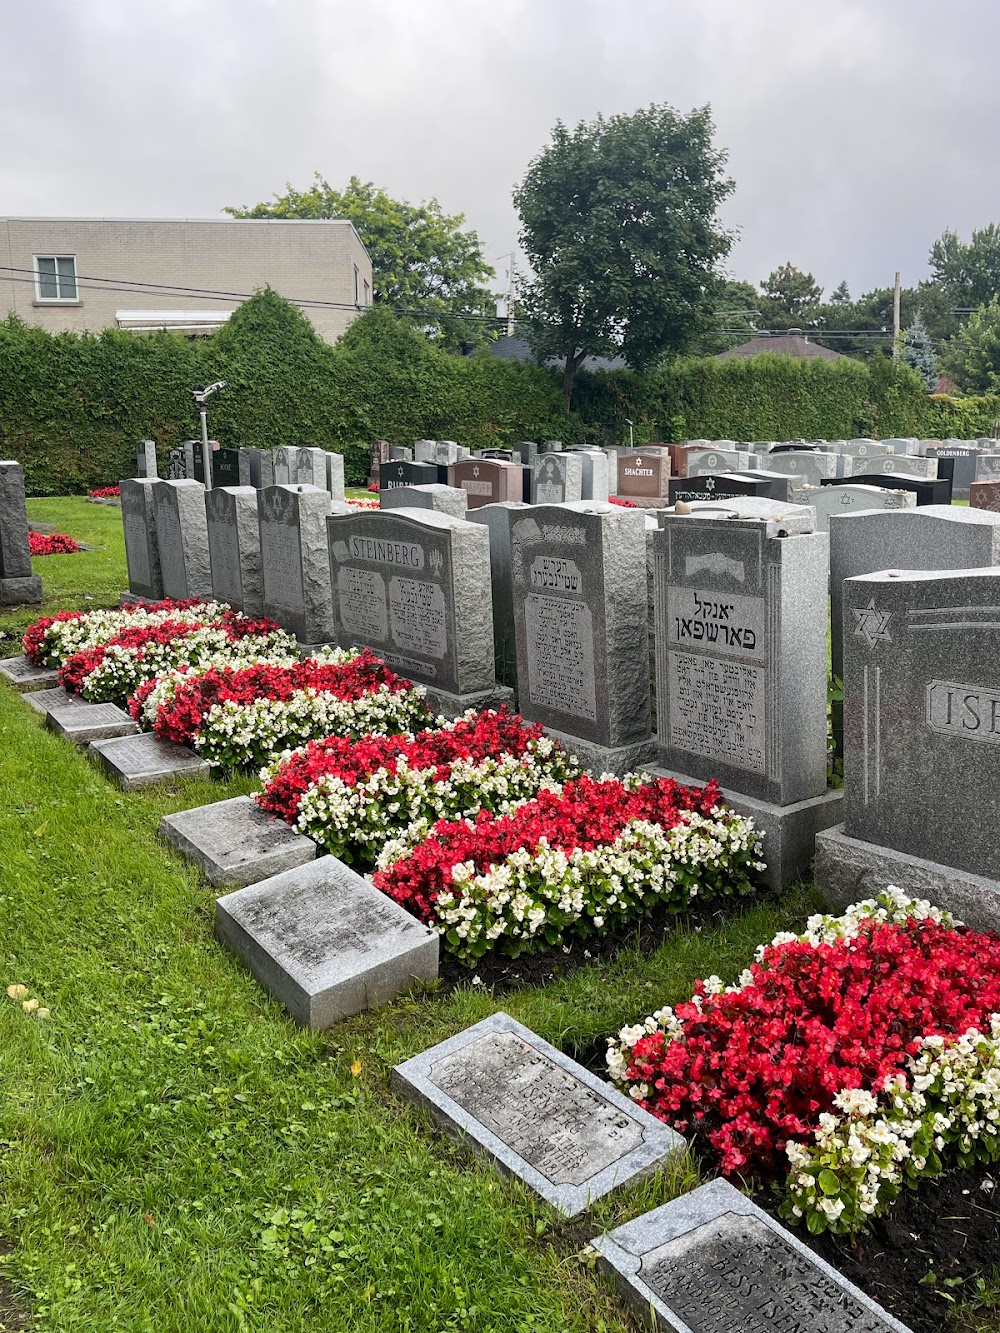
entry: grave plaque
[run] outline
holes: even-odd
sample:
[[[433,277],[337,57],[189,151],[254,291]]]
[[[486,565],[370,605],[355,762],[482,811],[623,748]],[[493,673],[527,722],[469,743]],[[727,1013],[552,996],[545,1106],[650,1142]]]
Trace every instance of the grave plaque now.
[[[660,516],[660,530],[654,534],[658,736],[662,768],[702,779],[717,777],[724,786],[778,806],[788,806],[826,792],[826,606],[828,538],[812,530],[816,519],[809,507],[777,506],[774,502],[748,499],[728,502],[681,516],[668,512]]]
[[[513,510],[509,513],[512,579],[520,711],[528,719],[545,723],[588,767],[600,763],[600,771],[625,771],[648,756],[649,731],[648,630],[645,589],[645,519],[638,510],[591,502],[561,506],[534,506],[531,511]]]
[[[121,507],[130,593],[156,602],[164,596],[157,536],[153,484],[153,480],[125,479],[120,482]]]
[[[564,1216],[574,1216],[621,1184],[638,1179],[659,1167],[685,1145],[678,1134],[506,1014],[499,1012],[393,1069],[392,1087],[427,1110],[441,1127],[479,1153],[492,1157],[501,1169],[523,1180]]]
[[[840,485],[844,484],[874,486],[882,489],[911,491],[915,496],[917,506],[946,506],[951,503],[952,493],[951,479],[914,476],[904,472],[880,473],[853,474],[850,478],[838,478],[820,482],[824,485]],[[903,463],[911,460],[904,458]]]
[[[327,520],[337,642],[341,645],[370,646],[400,674],[430,688],[445,708],[458,707],[459,701],[478,695],[492,696],[495,691],[489,533],[480,526],[433,510],[369,510],[332,517]]]
[[[42,601],[42,584],[39,576],[33,574],[30,555],[23,469],[19,463],[11,460],[0,461],[0,605],[33,604]]]
[[[462,461],[449,467],[449,484],[464,491],[467,497],[468,510],[490,504],[521,500],[523,493],[523,469],[519,464],[507,463],[492,460],[476,458]]]
[[[617,478],[615,494],[622,498],[653,499],[665,505],[669,504],[670,456],[662,452],[620,451],[617,458]]]
[[[37,667],[22,655],[0,660],[0,676],[18,690],[24,692],[49,689],[58,683],[58,670],[53,667]]]
[[[257,617],[263,615],[263,595],[258,514],[257,510],[258,492],[253,487],[225,486],[206,493],[205,499],[213,597],[250,616]]]
[[[276,486],[259,491],[257,501],[264,614],[295,635],[301,643],[314,645],[334,641],[334,631],[329,559],[326,541],[325,521],[332,509],[329,492],[305,485]]]
[[[160,836],[200,867],[209,884],[215,887],[245,886],[314,860],[318,851],[317,844],[296,831],[283,820],[266,812],[249,796],[241,796],[164,816],[159,825]]]
[[[157,469],[156,448],[154,440],[142,440],[137,444],[136,449],[137,466],[136,477],[153,479],[157,478]]]
[[[59,686],[52,688],[35,690],[24,695],[26,702],[34,709],[47,717],[50,712],[66,707],[79,702],[79,697]]]
[[[81,745],[97,739],[130,735],[138,731],[137,725],[125,711],[110,703],[89,703],[75,697],[73,701],[62,708],[54,709],[47,714],[47,725],[65,738]]]
[[[1000,512],[1000,477],[995,481],[978,481],[971,484],[970,489],[970,507],[995,512]]]
[[[726,1181],[717,1179],[597,1238],[593,1243],[601,1257],[601,1265],[615,1280],[622,1296],[646,1320],[655,1311],[657,1327],[677,1333],[910,1333],[905,1327]]]
[[[296,1021],[317,1031],[389,1001],[416,981],[432,981],[438,974],[438,936],[336,858],[326,856],[218,898],[216,905],[216,934],[221,941],[245,963],[261,985],[280,1001]]]
[[[155,526],[163,593],[165,597],[179,599],[211,596],[212,587],[205,502],[206,488],[197,480],[155,481],[150,483],[155,511]]]
[[[380,509],[398,509],[403,508],[428,509],[462,518],[467,514],[468,497],[464,490],[436,483],[423,485],[407,486],[393,486],[380,491],[379,504]]]
[[[125,790],[133,790],[178,778],[208,776],[210,765],[193,750],[147,733],[137,735],[126,734],[110,739],[95,739],[90,743],[89,752],[105,771],[107,775]]]
[[[212,453],[212,471],[213,487],[219,486],[236,487],[241,486],[240,451],[235,449],[220,449]]]
[[[897,509],[914,508],[916,504],[916,494],[903,490],[892,490],[860,485],[845,485],[833,487],[823,487],[809,493],[808,502],[817,514],[817,531],[829,532],[830,516],[872,509]]]

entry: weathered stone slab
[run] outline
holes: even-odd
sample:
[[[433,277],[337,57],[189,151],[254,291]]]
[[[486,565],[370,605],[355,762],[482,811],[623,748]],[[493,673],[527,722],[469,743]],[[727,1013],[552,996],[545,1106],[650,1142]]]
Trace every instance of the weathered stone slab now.
[[[205,502],[213,596],[251,617],[263,615],[263,596],[257,490],[251,486],[220,486],[205,495]]]
[[[379,502],[380,509],[427,509],[461,518],[466,517],[468,502],[466,491],[451,486],[434,483],[420,485],[388,487],[380,491]]]
[[[658,1328],[681,1333],[909,1333],[908,1329],[726,1181],[715,1180],[596,1239],[593,1243],[601,1257],[601,1266],[614,1277],[621,1295],[646,1320],[654,1312]]]
[[[162,817],[159,827],[159,835],[199,867],[213,887],[246,886],[314,860],[319,849],[316,843],[296,831],[283,820],[265,811],[248,796],[241,796]]]
[[[131,735],[139,731],[137,725],[127,713],[116,705],[108,703],[89,703],[78,699],[65,707],[48,713],[47,722],[49,727],[75,744],[84,745],[94,740]]]
[[[505,1013],[497,1013],[393,1069],[392,1087],[427,1110],[439,1126],[496,1162],[500,1169],[521,1179],[566,1217],[576,1215],[613,1189],[652,1172],[685,1146],[678,1134]]]
[[[37,711],[47,717],[51,712],[66,708],[79,701],[79,697],[60,686],[54,688],[42,689],[25,694],[26,702]]]
[[[155,509],[156,536],[164,597],[178,599],[212,596],[212,586],[205,502],[206,490],[201,482],[193,480],[155,481],[150,483]],[[132,590],[143,595],[141,587]]]
[[[417,980],[432,981],[438,974],[438,936],[334,857],[324,857],[221,897],[216,904],[216,933],[220,941],[240,957],[259,982],[284,1005],[296,1021],[313,1029],[326,1029],[341,1020],[388,1002]]]
[[[58,683],[58,670],[53,667],[36,667],[23,655],[0,660],[0,676],[21,691],[30,691],[50,688]]]
[[[259,492],[257,504],[262,573],[264,614],[295,635],[301,643],[316,644],[333,641],[332,595],[325,523],[331,508],[331,498],[327,491],[305,485],[276,485]]]
[[[110,777],[127,791],[164,782],[177,778],[207,776],[209,764],[189,748],[159,738],[148,732],[136,735],[121,735],[117,739],[95,740],[89,746],[90,752]]]

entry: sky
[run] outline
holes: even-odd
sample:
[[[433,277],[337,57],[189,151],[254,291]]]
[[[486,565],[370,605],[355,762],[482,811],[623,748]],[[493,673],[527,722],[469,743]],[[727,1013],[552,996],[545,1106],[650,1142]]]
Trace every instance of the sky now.
[[[21,0],[0,0],[0,126],[0,215],[211,217],[225,206],[265,201],[289,182],[305,188],[317,169],[336,187],[355,174],[410,202],[434,197],[478,232],[502,289],[518,228],[510,192],[559,119],[570,124],[665,102],[684,112],[708,102],[736,189],[722,212],[724,224],[740,233],[727,265],[732,276],[756,283],[784,261],[812,272],[828,293],[844,278],[853,294],[892,283],[897,268],[906,287],[926,276],[929,245],[948,226],[963,235],[1000,217],[1000,80],[996,76],[1000,5],[990,0],[765,0],[313,0]]]

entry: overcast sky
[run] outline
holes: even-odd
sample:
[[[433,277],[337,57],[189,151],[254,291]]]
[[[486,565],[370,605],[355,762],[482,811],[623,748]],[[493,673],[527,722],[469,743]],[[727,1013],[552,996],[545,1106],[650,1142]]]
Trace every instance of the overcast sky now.
[[[3,0],[0,46],[0,213],[56,216],[214,216],[226,205],[266,200],[288,182],[305,187],[317,168],[336,186],[355,173],[412,202],[434,196],[478,231],[501,286],[518,228],[510,191],[559,118],[570,123],[665,101],[684,111],[709,102],[737,188],[723,216],[741,235],[728,264],[734,276],[756,282],[786,259],[813,272],[828,292],[844,277],[853,293],[890,284],[898,267],[907,286],[925,276],[928,246],[948,226],[963,234],[1000,217],[1000,79],[996,75],[1000,5],[990,0],[720,0],[31,0]]]

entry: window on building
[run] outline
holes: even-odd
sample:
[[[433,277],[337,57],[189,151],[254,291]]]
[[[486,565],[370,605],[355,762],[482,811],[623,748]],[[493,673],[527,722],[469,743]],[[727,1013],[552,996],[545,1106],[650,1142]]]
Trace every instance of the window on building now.
[[[369,282],[365,279],[364,284],[364,304],[366,307],[371,305],[371,287]]]
[[[36,293],[38,301],[75,301],[79,299],[74,256],[35,256]]]
[[[360,302],[360,273],[357,265],[354,265],[354,302],[357,306]]]

